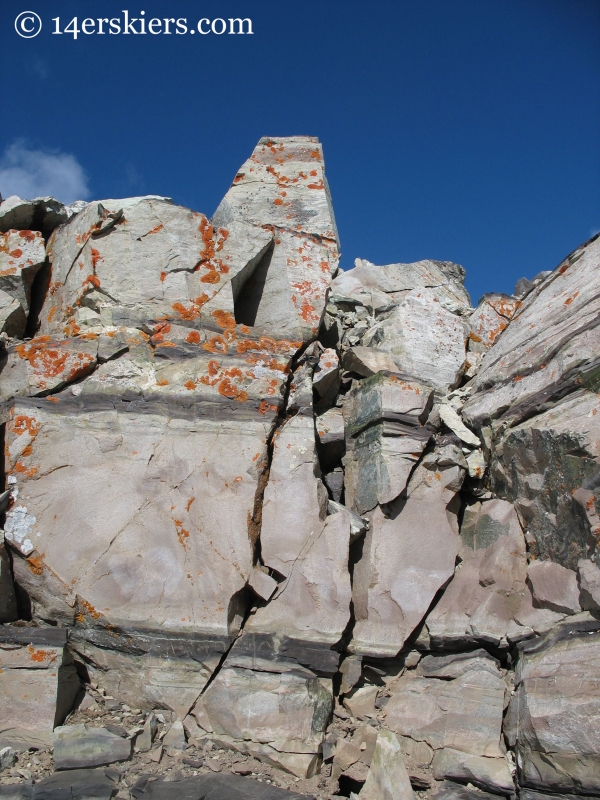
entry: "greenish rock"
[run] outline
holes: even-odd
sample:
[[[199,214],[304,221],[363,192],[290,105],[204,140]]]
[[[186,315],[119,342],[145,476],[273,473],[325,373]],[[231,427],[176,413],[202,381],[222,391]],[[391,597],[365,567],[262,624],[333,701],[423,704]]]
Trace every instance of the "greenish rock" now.
[[[56,769],[77,769],[104,765],[129,759],[132,751],[132,741],[128,738],[123,738],[110,732],[104,728],[93,728],[80,723],[79,725],[57,727],[53,733],[52,740],[54,751],[54,761]]]
[[[528,534],[531,553],[540,559],[550,559],[569,569],[577,570],[578,560],[594,557],[597,536],[600,532],[600,495],[594,492],[600,482],[600,471],[597,460],[600,453],[600,400],[596,394],[582,391],[509,431],[496,447],[491,460],[491,490],[500,497],[514,503]]]

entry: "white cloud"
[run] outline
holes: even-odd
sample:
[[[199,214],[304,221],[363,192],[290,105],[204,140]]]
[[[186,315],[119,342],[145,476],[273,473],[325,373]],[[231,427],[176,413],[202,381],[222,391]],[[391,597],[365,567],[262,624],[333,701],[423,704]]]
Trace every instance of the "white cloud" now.
[[[13,194],[28,199],[50,195],[65,203],[89,198],[90,194],[87,176],[75,156],[57,151],[29,149],[24,141],[18,140],[7,147],[0,159],[0,191],[5,199]]]

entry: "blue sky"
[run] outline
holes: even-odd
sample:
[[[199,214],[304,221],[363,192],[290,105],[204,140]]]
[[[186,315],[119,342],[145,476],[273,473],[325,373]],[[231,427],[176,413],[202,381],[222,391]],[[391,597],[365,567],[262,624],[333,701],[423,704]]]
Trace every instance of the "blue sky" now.
[[[2,0],[0,11],[0,66],[3,90],[0,135],[0,191],[7,196],[7,183],[19,181],[30,190],[52,183],[61,200],[73,193],[96,199],[151,193],[173,196],[175,201],[210,215],[261,135],[311,134],[322,139],[343,252],[342,266],[349,269],[357,256],[380,264],[429,258],[457,261],[467,269],[467,286],[475,302],[484,291],[511,291],[517,278],[551,268],[600,227],[600,0],[303,0],[136,1]],[[189,27],[200,18],[251,17],[254,35],[78,35],[52,35],[55,16],[63,29],[72,17],[123,17],[125,8],[131,16],[187,18]],[[17,36],[13,19],[23,10],[35,10],[43,20],[42,33],[30,40]]]

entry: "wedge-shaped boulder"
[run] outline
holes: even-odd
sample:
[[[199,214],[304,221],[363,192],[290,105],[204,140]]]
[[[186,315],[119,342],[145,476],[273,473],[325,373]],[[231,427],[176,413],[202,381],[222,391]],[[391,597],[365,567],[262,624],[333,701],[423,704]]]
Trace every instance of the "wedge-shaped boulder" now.
[[[380,372],[401,373],[392,356],[388,352],[371,347],[354,346],[347,349],[344,353],[342,364],[345,369],[349,371],[365,377],[369,377]]]
[[[402,755],[400,740],[392,731],[381,730],[378,734],[367,778],[359,794],[360,800],[414,800],[414,794]]]
[[[513,297],[498,293],[484,295],[481,299],[477,308],[469,318],[470,329],[469,344],[469,350],[484,353],[493,345],[520,307],[522,303]]]
[[[459,543],[454,497],[461,487],[465,470],[455,465],[445,466],[442,452],[428,454],[417,468],[408,485],[406,496],[390,506],[387,515],[379,507],[373,512],[360,559],[354,568],[353,597],[356,622],[350,647],[352,653],[381,657],[397,655],[406,640],[423,619],[435,595],[453,575]]]
[[[291,338],[307,339],[316,336],[324,310],[326,293],[339,261],[339,242],[324,167],[322,147],[315,137],[262,138],[250,158],[239,170],[230,189],[216,211],[212,221],[215,228],[229,229],[237,220],[263,229],[276,231],[272,252],[257,266],[237,307],[239,321],[250,325],[267,326]]]
[[[460,565],[441,598],[427,618],[426,625],[434,646],[446,647],[453,643],[476,641],[488,642],[497,646],[505,640],[511,622],[521,606],[525,591],[527,564],[525,540],[514,507],[506,501],[490,500],[469,505],[464,512],[460,533]]]
[[[598,461],[600,454],[600,399],[595,392],[581,390],[544,412],[507,431],[496,447],[491,462],[491,477],[493,490],[499,496],[514,503],[529,537],[532,554],[543,560],[549,559],[571,570],[576,570],[579,559],[588,558],[600,533],[600,499],[596,490],[599,472]]]
[[[20,628],[5,626],[0,628],[0,724],[0,739],[8,742],[18,749],[33,747],[44,748],[50,745],[52,732],[56,724],[60,725],[71,710],[80,686],[72,656],[66,649],[67,632],[63,629],[51,628]]]
[[[599,622],[587,613],[560,624],[543,638],[520,644],[522,651],[515,674],[516,692],[512,698],[506,722],[506,733],[511,746],[516,746],[519,779],[522,786],[549,792],[587,794],[597,794],[600,787],[600,732],[597,722],[600,711],[600,685],[597,668],[600,651]]]
[[[463,373],[466,359],[465,345],[468,334],[467,326],[460,317],[445,308],[437,299],[432,289],[414,289],[406,294],[402,301],[379,322],[369,329],[363,338],[362,345],[388,351],[402,372],[428,384],[442,393],[457,385]]]
[[[463,413],[466,423],[477,428],[498,418],[513,424],[518,423],[544,404],[558,399],[582,385],[592,387],[598,383],[600,326],[600,297],[597,292],[598,272],[600,260],[600,236],[596,236],[576,250],[528,295],[506,330],[485,356],[473,385],[473,396],[464,406]]]
[[[308,671],[278,671],[275,666],[264,672],[238,668],[223,668],[194,708],[193,713],[200,727],[222,746],[252,755],[261,760],[282,768],[300,777],[311,777],[319,763],[319,750],[331,711],[332,695],[330,682],[318,678]]]
[[[579,599],[579,590],[576,572],[565,568],[551,561],[533,561],[527,569],[527,575],[532,591],[533,596],[539,606],[564,614],[574,614],[581,611]]]

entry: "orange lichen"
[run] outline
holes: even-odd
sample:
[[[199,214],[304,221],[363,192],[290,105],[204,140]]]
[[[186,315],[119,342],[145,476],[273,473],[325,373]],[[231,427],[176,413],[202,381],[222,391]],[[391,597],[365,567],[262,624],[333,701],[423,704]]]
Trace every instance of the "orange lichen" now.
[[[234,317],[228,312],[221,310],[214,310],[211,315],[215,320],[220,327],[226,329],[231,328],[235,328],[236,324]]]
[[[188,513],[189,512],[190,508],[193,503],[195,499],[195,496],[192,496],[188,501],[186,505],[186,509]]]
[[[30,660],[31,660],[37,663],[42,663],[47,661],[51,661],[55,660],[55,656],[52,651],[42,650],[36,650],[32,645],[28,645],[28,649]]]
[[[190,379],[184,383],[184,387],[189,391],[195,390],[196,386],[196,385],[195,381],[194,381]]]
[[[101,614],[87,601],[79,597],[79,604],[87,614],[96,620],[100,618]]]
[[[37,575],[41,575],[44,571],[43,554],[37,556],[30,556],[27,560],[27,565],[31,572]]]
[[[201,340],[201,337],[199,332],[195,330],[191,330],[186,338],[186,342],[193,344],[199,344]]]
[[[175,519],[174,522],[176,529],[178,540],[185,550],[187,549],[187,545],[186,541],[189,537],[189,531],[182,527],[182,521]]]

